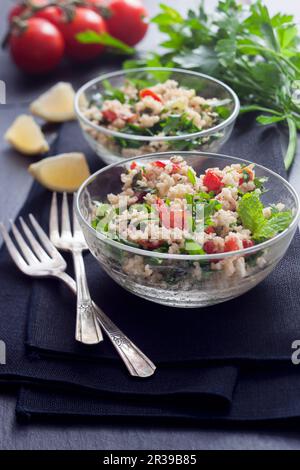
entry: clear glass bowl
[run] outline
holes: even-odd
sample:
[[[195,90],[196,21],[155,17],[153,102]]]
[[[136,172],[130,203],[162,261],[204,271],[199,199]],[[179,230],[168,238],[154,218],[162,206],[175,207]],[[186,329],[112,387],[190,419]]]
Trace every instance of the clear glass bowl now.
[[[88,82],[78,90],[75,99],[75,106],[76,114],[85,138],[94,151],[108,164],[114,163],[129,157],[134,157],[154,152],[167,151],[201,150],[206,151],[218,151],[220,147],[229,138],[240,109],[239,99],[232,89],[220,81],[200,73],[172,68],[142,68],[140,69],[132,69],[105,74]],[[90,103],[100,103],[104,89],[103,82],[108,81],[113,87],[120,88],[126,79],[151,80],[152,84],[160,83],[169,79],[176,80],[180,86],[195,89],[197,93],[205,98],[216,98],[224,103],[223,108],[224,118],[219,121],[217,125],[205,130],[196,133],[177,136],[167,136],[163,138],[156,136],[138,136],[110,130],[88,119],[84,113]]]
[[[175,152],[154,154],[150,154],[137,159],[128,159],[100,170],[87,179],[78,192],[77,199],[77,207],[78,217],[90,250],[107,273],[119,284],[131,292],[148,300],[170,306],[183,307],[202,307],[226,301],[243,294],[258,284],[273,270],[288,248],[296,230],[299,217],[299,200],[296,192],[288,182],[276,173],[260,165],[254,165],[257,177],[268,177],[266,184],[268,191],[261,196],[265,205],[281,202],[293,212],[294,218],[288,229],[270,240],[247,249],[219,254],[205,255],[176,255],[148,251],[125,245],[107,238],[91,227],[93,200],[105,202],[108,193],[119,193],[121,189],[120,175],[129,168],[131,162],[136,161],[142,164],[157,160],[169,159]],[[249,164],[247,160],[232,157],[224,155],[195,152],[178,152],[195,171],[199,174],[211,167],[223,167],[234,163]],[[243,256],[246,264],[246,274],[242,276],[236,271],[232,276],[225,266],[220,272],[211,269],[214,260],[221,259],[226,260],[226,266]],[[145,270],[147,264],[150,269]]]

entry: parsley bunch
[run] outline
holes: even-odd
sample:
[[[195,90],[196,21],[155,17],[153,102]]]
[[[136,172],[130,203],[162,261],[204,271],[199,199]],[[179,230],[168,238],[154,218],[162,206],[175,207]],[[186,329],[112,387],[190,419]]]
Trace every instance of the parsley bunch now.
[[[279,13],[272,17],[261,0],[257,0],[250,6],[243,6],[235,0],[224,0],[219,2],[214,14],[207,14],[203,0],[197,11],[189,10],[186,17],[167,5],[160,4],[161,12],[151,20],[168,37],[159,45],[167,50],[165,54],[150,54],[144,59],[126,62],[124,67],[141,66],[177,66],[202,72],[218,77],[229,84],[238,94],[242,103],[241,113],[256,111],[261,113],[257,119],[263,125],[285,121],[289,130],[289,143],[285,159],[285,165],[287,169],[291,166],[297,148],[297,132],[300,128],[300,52],[299,48],[300,38],[293,16]]]

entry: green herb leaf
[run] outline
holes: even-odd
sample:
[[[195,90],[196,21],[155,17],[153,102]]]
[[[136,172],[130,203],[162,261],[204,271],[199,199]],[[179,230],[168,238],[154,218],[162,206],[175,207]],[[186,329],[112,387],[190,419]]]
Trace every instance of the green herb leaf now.
[[[192,183],[193,187],[196,183],[196,177],[195,172],[192,168],[188,168],[187,174],[189,181]]]
[[[111,99],[116,99],[120,101],[121,103],[125,103],[125,96],[123,92],[119,89],[112,86],[108,80],[103,80],[102,84],[105,90],[104,97],[104,99],[113,100]]]
[[[293,86],[300,78],[300,54],[299,49],[300,39],[299,30],[292,16],[281,13],[271,16],[267,8],[261,0],[253,0],[250,7],[241,5],[237,0],[223,0],[218,2],[215,12],[207,12],[203,1],[196,9],[190,9],[185,16],[165,5],[160,5],[161,10],[154,21],[165,37],[160,45],[169,49],[166,53],[160,55],[159,61],[164,66],[170,62],[183,68],[196,70],[215,76],[229,85],[236,91],[242,103],[244,112],[255,110],[276,115],[272,122],[281,122],[286,115],[289,128],[289,144],[285,161],[287,169],[293,160],[296,151],[297,131],[300,127],[300,107],[293,97],[294,91]],[[178,149],[189,149],[192,143],[176,142]],[[147,67],[147,61],[153,57],[152,52],[138,63]],[[269,123],[271,118],[263,116],[259,119],[262,124]],[[219,109],[219,117],[226,119],[225,110]],[[131,66],[137,66],[136,60]]]
[[[254,235],[254,239],[258,241],[262,241],[263,240],[272,238],[279,233],[285,230],[290,224],[292,220],[292,216],[291,211],[287,211],[283,212],[280,212],[272,214],[271,218],[266,220],[264,224]]]
[[[189,254],[194,255],[200,255],[205,254],[205,252],[202,247],[202,246],[193,240],[185,240],[184,247],[184,251]]]
[[[266,125],[274,123],[280,122],[286,119],[286,115],[282,116],[273,116],[259,115],[256,120],[261,124]]]
[[[111,47],[117,50],[126,54],[132,54],[136,51],[134,49],[123,42],[113,37],[109,34],[105,32],[100,34],[92,30],[87,30],[76,34],[76,38],[80,43],[87,44],[102,44],[106,46]]]
[[[259,195],[255,192],[251,192],[244,195],[239,202],[238,207],[238,214],[241,220],[244,227],[250,230],[252,234],[253,234],[259,230],[265,222],[265,219],[263,215],[263,205],[260,200]]]
[[[278,233],[286,229],[290,224],[292,219],[292,215],[291,211],[279,212],[275,213],[268,219],[263,216],[263,205],[258,195],[255,191],[251,193],[246,193],[239,202],[238,209],[238,213],[244,227],[251,231],[253,239],[258,242],[274,237]]]

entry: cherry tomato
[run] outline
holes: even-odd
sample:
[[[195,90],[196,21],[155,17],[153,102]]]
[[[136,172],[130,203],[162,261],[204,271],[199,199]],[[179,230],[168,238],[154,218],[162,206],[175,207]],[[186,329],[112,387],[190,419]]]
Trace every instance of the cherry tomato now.
[[[243,244],[243,248],[249,248],[253,246],[254,246],[254,242],[251,240],[245,240],[245,238],[242,242]]]
[[[109,122],[112,122],[117,119],[118,116],[117,115],[114,111],[110,110],[105,110],[101,112],[105,120]]]
[[[213,191],[217,193],[221,191],[221,189],[224,185],[221,180],[222,179],[211,170],[208,170],[205,175],[203,180],[203,184],[207,187],[208,191]]]
[[[104,46],[101,44],[82,44],[75,38],[78,33],[90,30],[94,31],[100,34],[106,32],[106,28],[105,23],[102,17],[94,11],[86,8],[79,7],[75,9],[75,13],[72,21],[65,21],[62,17],[56,25],[58,27],[64,38],[66,46],[66,54],[74,60],[85,61],[95,58],[104,50]]]
[[[136,168],[137,167],[137,163],[136,162],[132,162],[130,166],[131,171],[132,170]]]
[[[25,2],[19,2],[18,4],[13,7],[12,8],[9,13],[8,18],[8,19],[11,24],[12,19],[19,16],[23,13],[28,10],[28,9],[24,3]],[[47,1],[48,0],[34,0],[33,3],[33,4],[37,6],[41,6],[46,5]]]
[[[25,6],[21,4],[16,4],[18,5],[13,6],[11,10],[10,10],[8,15],[8,19],[10,23],[12,22],[13,18],[20,16],[24,11],[26,8]]]
[[[110,0],[105,7],[106,13],[105,18],[109,33],[116,38],[131,46],[137,45],[145,35],[149,26],[144,19],[148,17],[148,13],[140,0]]]
[[[144,89],[139,92],[140,99],[141,98],[143,98],[149,96],[153,98],[155,100],[161,102],[161,100],[159,96],[156,93],[149,89]]]
[[[38,18],[29,18],[25,31],[21,31],[15,27],[12,30],[11,35],[9,40],[10,52],[17,66],[29,73],[45,73],[50,71],[56,67],[62,59],[64,51],[64,41],[62,35],[56,27],[44,19]]]
[[[224,244],[224,251],[227,252],[239,250],[239,246],[238,241],[234,238],[232,237],[227,239]]]
[[[35,13],[34,16],[37,17],[42,18],[49,21],[51,23],[55,25],[59,30],[60,24],[64,19],[64,14],[62,10],[58,7],[53,6],[49,6],[49,7]]]

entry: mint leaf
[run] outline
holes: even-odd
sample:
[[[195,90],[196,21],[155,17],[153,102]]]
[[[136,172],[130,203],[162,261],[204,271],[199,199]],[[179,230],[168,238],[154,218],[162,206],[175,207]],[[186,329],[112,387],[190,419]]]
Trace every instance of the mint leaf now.
[[[269,219],[265,218],[263,214],[263,205],[257,193],[254,192],[250,193],[246,193],[239,202],[238,209],[238,214],[242,222],[243,226],[251,231],[253,239],[257,242],[261,242],[267,239],[273,238],[277,234],[286,229],[290,224],[292,220],[292,215],[291,211],[279,212],[273,213]]]
[[[274,213],[269,219],[266,219],[264,224],[254,235],[254,239],[260,241],[264,239],[268,239],[272,238],[279,233],[285,230],[290,224],[292,220],[292,215],[291,211],[287,211],[283,212]]]
[[[120,51],[126,54],[133,54],[135,50],[123,42],[113,37],[109,34],[105,32],[100,34],[92,30],[87,30],[76,34],[76,38],[80,43],[87,44],[102,44],[111,47]]]
[[[246,229],[250,230],[252,234],[259,230],[264,223],[265,223],[265,219],[263,215],[263,205],[257,193],[253,192],[251,193],[247,193],[243,196],[239,202],[238,209],[238,214],[242,222],[242,224]]]

